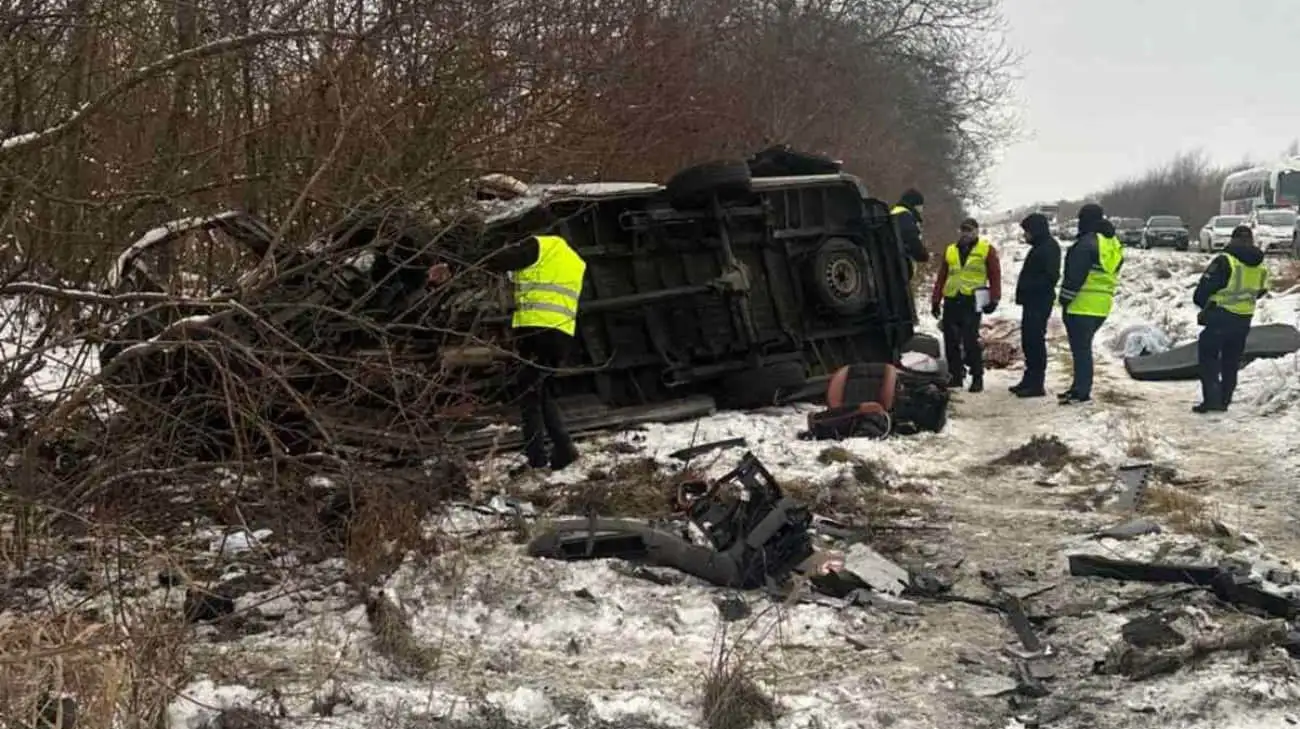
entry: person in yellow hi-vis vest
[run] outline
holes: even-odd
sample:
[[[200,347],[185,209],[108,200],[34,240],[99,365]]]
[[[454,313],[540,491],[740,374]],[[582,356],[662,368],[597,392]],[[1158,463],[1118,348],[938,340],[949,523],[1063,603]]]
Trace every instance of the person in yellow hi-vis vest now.
[[[517,475],[529,469],[561,470],[576,461],[579,454],[568,433],[559,409],[550,392],[549,377],[565,360],[572,346],[586,267],[585,262],[563,237],[555,235],[537,235],[496,252],[481,263],[488,271],[511,274],[514,285],[514,307],[512,332],[517,352],[525,362],[517,385],[526,465],[512,472]],[[444,262],[430,268],[430,283],[441,284],[450,278],[450,270]],[[550,439],[552,448],[547,451],[545,437]]]
[[[991,314],[996,310],[1001,296],[1001,269],[996,249],[980,234],[977,221],[968,217],[959,225],[959,239],[948,246],[940,263],[932,294],[932,315],[940,319],[949,374],[949,387],[961,388],[967,369],[972,376],[968,392],[977,393],[984,390],[983,352],[980,337],[982,314]]]
[[[1090,402],[1093,382],[1093,340],[1111,311],[1118,280],[1118,275],[1123,263],[1123,249],[1112,224],[1107,220],[1100,205],[1089,203],[1081,207],[1078,214],[1078,236],[1066,254],[1059,298],[1073,362],[1073,381],[1070,387],[1058,397],[1061,405]]]
[[[1202,401],[1191,409],[1198,414],[1228,410],[1237,384],[1238,372],[1258,300],[1268,291],[1269,276],[1263,252],[1254,242],[1252,229],[1243,225],[1235,228],[1223,253],[1212,260],[1202,276],[1193,294],[1193,303],[1202,310],[1197,320],[1204,326],[1198,340],[1198,366],[1202,390]]]

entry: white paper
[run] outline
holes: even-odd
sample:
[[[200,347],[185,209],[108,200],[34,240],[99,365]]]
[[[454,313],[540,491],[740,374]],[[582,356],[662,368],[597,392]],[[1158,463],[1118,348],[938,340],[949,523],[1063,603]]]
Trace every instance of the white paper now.
[[[982,287],[975,289],[974,294],[975,305],[977,309],[982,310],[990,303],[989,289],[986,287]]]

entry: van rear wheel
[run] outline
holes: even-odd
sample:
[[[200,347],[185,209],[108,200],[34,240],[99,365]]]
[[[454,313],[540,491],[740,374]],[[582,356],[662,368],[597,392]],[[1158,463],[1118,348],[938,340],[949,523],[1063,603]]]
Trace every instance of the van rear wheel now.
[[[846,238],[830,238],[818,250],[813,261],[811,276],[811,284],[822,304],[827,308],[840,315],[855,315],[861,313],[870,301],[870,269],[867,257],[859,245]]]

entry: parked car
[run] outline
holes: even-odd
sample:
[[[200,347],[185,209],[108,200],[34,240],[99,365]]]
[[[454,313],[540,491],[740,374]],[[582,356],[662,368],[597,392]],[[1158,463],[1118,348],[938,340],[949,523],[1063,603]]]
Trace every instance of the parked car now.
[[[1139,244],[1141,248],[1146,249],[1157,247],[1172,247],[1180,251],[1186,251],[1190,243],[1190,232],[1185,224],[1179,216],[1157,215],[1148,218],[1143,228]]]
[[[113,272],[112,291],[169,289],[145,260],[150,251],[179,243],[199,229],[218,229],[256,261],[272,250],[279,276],[268,280],[231,273],[239,281],[218,299],[180,307],[141,306],[106,342],[100,354],[114,397],[148,410],[177,411],[230,433],[221,393],[230,372],[260,372],[267,364],[239,359],[240,352],[274,352],[275,380],[294,392],[278,392],[269,412],[298,412],[303,402],[330,403],[330,423],[356,422],[364,409],[367,429],[353,428],[362,439],[401,426],[402,408],[428,412],[425,399],[454,396],[429,384],[429,372],[458,372],[454,401],[480,409],[507,398],[514,359],[492,344],[508,337],[511,301],[508,282],[476,271],[471,265],[502,245],[555,226],[587,261],[574,358],[554,379],[561,407],[570,412],[623,412],[704,399],[723,407],[748,408],[823,395],[829,375],[846,364],[896,361],[914,332],[906,259],[886,202],[870,196],[860,179],[837,170],[814,173],[762,168],[751,161],[694,166],[662,184],[525,185],[509,199],[473,201],[474,219],[448,234],[436,220],[461,219],[460,213],[390,209],[354,216],[302,245],[269,246],[271,227],[242,213],[179,222],[147,234],[124,252]],[[469,267],[432,298],[424,285],[428,262],[411,263],[430,250],[449,252]],[[199,339],[239,342],[225,357],[208,356]],[[308,418],[277,414],[277,422],[293,422],[307,433],[316,427]],[[274,324],[280,333],[264,331],[261,320]],[[173,343],[176,326],[188,334]]]
[[[1297,215],[1295,210],[1287,208],[1255,208],[1247,218],[1246,223],[1253,230],[1256,244],[1266,253],[1290,253],[1295,250]]]
[[[1238,215],[1219,215],[1211,218],[1202,226],[1198,234],[1198,250],[1204,252],[1211,252],[1223,249],[1227,244],[1233,229],[1245,222],[1246,217]]]
[[[1144,222],[1141,218],[1122,217],[1112,219],[1111,221],[1116,230],[1116,236],[1124,246],[1134,246],[1140,244]]]

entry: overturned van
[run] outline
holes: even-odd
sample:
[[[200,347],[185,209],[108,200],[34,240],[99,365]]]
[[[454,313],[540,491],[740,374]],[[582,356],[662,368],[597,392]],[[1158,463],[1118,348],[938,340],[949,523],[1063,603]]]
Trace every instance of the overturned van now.
[[[846,364],[896,360],[900,348],[913,334],[913,304],[908,296],[906,262],[885,202],[870,198],[858,178],[842,173],[751,177],[745,165],[718,164],[685,170],[666,185],[588,185],[531,189],[530,196],[499,203],[503,211],[487,218],[493,239],[508,240],[549,229],[563,235],[588,263],[577,333],[578,359],[557,378],[561,395],[594,396],[608,405],[636,405],[699,393],[711,394],[722,407],[753,408],[817,394],[827,374]],[[505,311],[494,321],[505,325]]]
[[[111,290],[184,294],[171,303],[141,303],[101,348],[107,382],[122,402],[174,409],[183,402],[202,411],[174,419],[204,428],[229,423],[231,382],[267,381],[274,394],[258,396],[258,418],[294,430],[306,444],[324,424],[372,443],[389,441],[395,427],[412,428],[411,412],[485,415],[509,398],[514,366],[508,347],[510,300],[508,281],[475,270],[473,263],[502,245],[542,231],[563,234],[587,262],[574,357],[555,379],[562,406],[576,419],[575,431],[634,420],[633,409],[648,419],[686,418],[715,407],[750,408],[822,396],[829,374],[845,364],[894,361],[913,333],[914,309],[908,293],[906,260],[886,204],[870,196],[861,182],[831,163],[803,157],[801,164],[715,163],[686,169],[664,184],[496,185],[493,194],[470,204],[472,213],[407,209],[355,214],[303,244],[275,243],[269,225],[236,212],[170,223],[144,236],[124,252],[111,275]],[[205,257],[228,260],[228,273],[198,290],[167,284],[147,254],[171,246],[192,245],[206,239]],[[461,260],[464,273],[443,289],[429,290],[424,271],[438,257]],[[202,255],[172,255],[169,270],[193,265]],[[437,416],[419,427],[420,439],[443,431]]]

